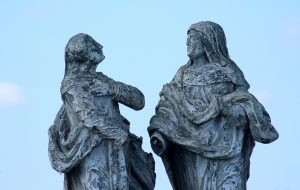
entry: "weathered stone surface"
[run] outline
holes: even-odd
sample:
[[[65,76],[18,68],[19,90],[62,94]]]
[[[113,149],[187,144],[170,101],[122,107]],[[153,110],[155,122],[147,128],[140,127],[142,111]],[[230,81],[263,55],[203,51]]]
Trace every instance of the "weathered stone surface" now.
[[[156,114],[151,118],[148,130],[150,135],[152,148],[157,155],[161,156],[173,188],[177,190],[245,190],[249,173],[250,157],[256,141],[263,143],[270,143],[278,138],[278,133],[272,125],[268,113],[252,94],[248,93],[249,85],[239,67],[230,59],[226,45],[225,35],[222,28],[218,24],[208,21],[194,24],[188,29],[187,50],[189,58],[188,63],[179,68],[172,81],[164,85],[160,95],[160,100],[156,108]]]
[[[61,85],[61,92],[63,104],[55,119],[54,123],[49,130],[49,155],[52,166],[58,172],[64,173],[65,177],[65,190],[150,190],[154,189],[155,180],[154,165],[154,161],[152,155],[144,152],[141,147],[142,143],[142,139],[130,133],[129,128],[130,122],[122,116],[119,110],[119,102],[135,110],[141,110],[144,106],[144,97],[143,93],[133,86],[127,85],[121,82],[117,82],[100,72],[96,72],[96,67],[104,58],[102,51],[102,46],[91,37],[85,34],[77,34],[70,39],[65,50],[65,75]]]

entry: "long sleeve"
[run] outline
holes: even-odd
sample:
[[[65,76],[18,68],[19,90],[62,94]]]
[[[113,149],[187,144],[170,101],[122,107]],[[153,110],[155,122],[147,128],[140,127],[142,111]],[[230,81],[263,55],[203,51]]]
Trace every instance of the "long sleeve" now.
[[[127,85],[121,82],[115,82],[115,90],[116,88],[115,94],[113,98],[114,100],[123,104],[135,110],[140,110],[144,107],[145,103],[145,101],[143,93],[141,91],[134,87],[129,85]]]
[[[224,105],[225,105],[230,108],[230,107],[242,109],[245,111],[242,111],[246,114],[248,122],[248,124],[252,137],[255,141],[263,143],[270,143],[276,140],[279,136],[278,132],[276,130],[271,123],[271,120],[269,115],[265,109],[262,104],[260,104],[256,98],[251,94],[247,92],[240,91],[236,91],[223,97]],[[241,114],[241,110],[232,110],[237,114]],[[238,119],[242,119],[238,116],[234,116]]]
[[[105,87],[109,92],[107,93],[111,95],[113,100],[120,103],[125,105],[135,110],[140,110],[144,107],[145,103],[145,99],[143,94],[140,90],[135,87],[128,85],[124,83],[115,81],[112,79],[104,75],[103,73],[99,72],[98,74],[97,72],[99,79],[99,84],[95,84],[101,88],[103,88],[103,86],[107,86]]]

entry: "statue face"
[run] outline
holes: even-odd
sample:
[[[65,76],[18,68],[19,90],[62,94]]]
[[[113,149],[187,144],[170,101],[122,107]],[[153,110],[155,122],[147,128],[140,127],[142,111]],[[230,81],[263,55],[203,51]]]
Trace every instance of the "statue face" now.
[[[88,56],[89,60],[93,62],[98,64],[99,63],[103,61],[105,57],[102,51],[103,46],[98,43],[95,41],[91,41],[89,42],[88,43],[88,47],[89,51],[88,54],[89,54]]]
[[[190,58],[193,59],[197,58],[205,53],[203,45],[199,32],[192,30],[188,33],[188,35],[186,44],[187,46],[187,53]]]

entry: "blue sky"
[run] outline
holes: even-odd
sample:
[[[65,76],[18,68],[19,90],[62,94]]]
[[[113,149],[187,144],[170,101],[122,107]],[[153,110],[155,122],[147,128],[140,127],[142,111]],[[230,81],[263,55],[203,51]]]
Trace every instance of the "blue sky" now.
[[[299,159],[300,155],[298,144],[300,139],[299,113],[300,101],[299,79],[300,61],[300,1],[285,0],[247,1],[210,1],[192,0],[188,1],[170,0],[158,1],[134,0],[112,1],[97,0],[85,1],[49,0],[41,1],[35,0],[0,2],[0,17],[1,29],[0,36],[3,46],[0,46],[1,63],[0,76],[0,116],[1,120],[0,147],[0,189],[8,189],[15,190],[62,189],[63,177],[52,169],[49,162],[47,150],[48,140],[47,132],[62,102],[59,90],[64,70],[64,47],[71,36],[80,32],[88,33],[104,46],[103,50],[106,58],[97,69],[114,79],[139,87],[146,97],[146,107],[141,111],[137,112],[122,106],[121,111],[131,122],[131,131],[144,138],[144,150],[151,151],[146,129],[159,98],[158,94],[164,84],[170,81],[179,67],[187,62],[186,49],[186,31],[191,24],[204,20],[210,20],[219,23],[225,31],[230,55],[243,71],[251,87],[250,91],[258,97],[270,114],[274,125],[280,134],[280,138],[274,143],[267,145],[257,144],[251,159],[251,175],[248,185],[248,190],[294,190],[299,189],[298,185],[300,165]],[[157,183],[156,190],[167,190],[171,188],[160,159],[155,156],[156,162]]]

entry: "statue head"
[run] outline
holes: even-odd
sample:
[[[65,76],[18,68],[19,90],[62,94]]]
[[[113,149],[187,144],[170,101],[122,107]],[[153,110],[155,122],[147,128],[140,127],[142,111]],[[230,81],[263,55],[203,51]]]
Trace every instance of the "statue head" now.
[[[202,40],[201,39],[200,33],[194,30],[190,30],[188,33],[188,36],[186,44],[187,46],[187,53],[190,59],[193,60],[201,56],[206,56],[207,58],[205,51]]]
[[[102,50],[103,46],[96,42],[92,37],[88,35],[83,33],[80,33],[70,38],[65,48],[65,55],[66,69],[66,73],[73,65],[73,67],[90,66],[96,66],[101,62],[103,61],[105,57],[103,54]]]
[[[221,26],[216,23],[209,21],[203,21],[191,25],[188,31],[188,35],[193,33],[197,33],[200,41],[203,46],[204,51],[209,61],[215,63],[219,64],[223,66],[227,63],[226,62],[230,60],[226,43],[226,38],[223,30]]]
[[[248,81],[247,83],[242,72],[236,64],[230,58],[227,47],[225,34],[222,28],[219,24],[209,21],[202,21],[191,25],[187,32],[190,39],[194,38],[194,42],[198,44],[193,46],[193,50],[188,48],[188,53],[190,58],[193,59],[191,56],[196,56],[190,53],[204,53],[207,58],[209,62],[217,65],[223,68],[232,80],[232,82],[240,86],[244,86],[247,90],[249,87]]]

